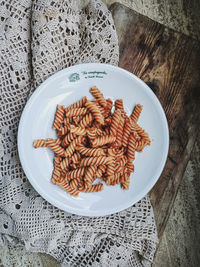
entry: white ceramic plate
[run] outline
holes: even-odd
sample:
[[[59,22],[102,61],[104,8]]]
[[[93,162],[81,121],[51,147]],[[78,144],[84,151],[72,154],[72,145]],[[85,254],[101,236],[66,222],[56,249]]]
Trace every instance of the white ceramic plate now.
[[[65,211],[79,215],[92,216],[101,216],[115,213],[127,208],[137,202],[146,195],[157,181],[163,169],[167,157],[169,141],[169,137],[167,121],[163,110],[157,98],[148,86],[138,78],[132,74],[120,68],[105,64],[93,63],[76,65],[58,72],[49,78],[37,88],[27,103],[22,114],[18,131],[18,149],[21,163],[27,177],[34,188],[42,197],[55,206]],[[143,127],[148,133],[152,142],[150,147],[146,147],[142,153],[137,153],[134,163],[135,167],[135,171],[131,176],[131,181],[129,190],[122,190],[119,185],[113,186],[104,185],[103,191],[96,193],[80,193],[78,197],[73,197],[57,186],[53,185],[50,180],[52,174],[54,153],[48,148],[33,149],[33,142],[35,139],[46,138],[55,138],[56,134],[52,127],[57,104],[68,106],[86,95],[89,99],[93,98],[88,90],[95,85],[100,89],[106,98],[109,97],[113,100],[119,98],[123,98],[125,109],[129,115],[134,107],[137,103],[143,104],[143,110],[139,120],[139,125]]]

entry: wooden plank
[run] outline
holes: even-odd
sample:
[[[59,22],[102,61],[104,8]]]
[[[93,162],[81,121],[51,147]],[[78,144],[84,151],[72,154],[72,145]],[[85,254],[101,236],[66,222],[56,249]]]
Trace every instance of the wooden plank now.
[[[119,66],[135,74],[147,83],[158,97],[165,111],[169,125],[170,137],[170,145],[168,158],[163,172],[160,178],[150,193],[150,197],[154,208],[159,237],[162,235],[172,207],[180,183],[192,150],[197,134],[200,121],[200,86],[200,44],[196,41],[182,34],[173,31],[158,23],[153,21],[148,18],[133,11],[120,4],[113,4],[110,9],[113,15],[119,40],[120,52],[120,61]]]

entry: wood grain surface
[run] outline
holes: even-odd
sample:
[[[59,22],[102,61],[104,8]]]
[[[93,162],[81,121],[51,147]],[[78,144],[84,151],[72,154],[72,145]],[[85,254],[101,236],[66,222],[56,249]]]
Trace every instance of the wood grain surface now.
[[[169,126],[170,136],[170,144],[168,158],[164,169],[161,176],[156,184],[150,192],[150,196],[154,209],[159,238],[164,230],[180,184],[196,138],[200,122],[200,44],[195,40],[169,29],[162,25],[147,18],[120,4],[114,4],[110,7],[114,20],[119,39],[120,53],[120,61],[119,66],[135,74],[148,84],[160,101],[166,114]]]

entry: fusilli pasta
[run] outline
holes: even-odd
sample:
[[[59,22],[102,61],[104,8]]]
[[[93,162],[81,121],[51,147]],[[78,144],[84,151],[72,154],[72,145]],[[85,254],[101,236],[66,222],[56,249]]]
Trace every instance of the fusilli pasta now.
[[[131,115],[131,117],[132,121],[136,123],[138,120],[143,108],[143,106],[139,104],[137,104],[134,109]]]
[[[55,139],[47,139],[46,142],[47,146],[53,150],[57,155],[63,156],[65,155],[65,151],[61,146],[57,144]]]
[[[85,95],[84,97],[75,103],[71,105],[65,109],[66,112],[71,109],[78,108],[80,108],[84,106],[87,101],[87,97]]]
[[[78,168],[74,170],[67,172],[66,177],[70,178],[71,179],[79,178],[83,176],[84,176],[85,170],[85,168],[83,167],[79,167],[81,168]]]
[[[109,98],[105,101],[107,101],[107,109],[110,114],[113,106],[113,101]]]
[[[93,115],[95,119],[99,124],[103,125],[104,123],[104,119],[103,115],[102,115],[100,110],[96,104],[90,101],[87,101],[85,105],[91,112]]]
[[[117,131],[116,140],[117,143],[120,148],[122,145],[123,135],[123,131],[124,127],[125,119],[121,116]]]
[[[86,171],[85,173],[84,180],[86,189],[87,188],[89,188],[95,180],[97,176],[96,175],[97,167],[95,166],[89,166]]]
[[[110,134],[114,136],[118,135],[117,134],[117,132],[120,120],[121,120],[121,110],[119,109],[115,109],[114,114],[113,113],[110,129]]]
[[[80,145],[77,146],[77,150],[79,150],[79,152],[83,155],[92,157],[90,156],[101,156],[107,154],[103,151],[105,150],[101,148],[88,148],[80,144]]]
[[[71,159],[69,157],[65,157],[67,158],[64,158],[60,164],[62,170],[67,169],[69,166],[71,162]]]
[[[82,119],[80,122],[80,127],[85,128],[86,127],[92,122],[93,118],[92,114],[90,113],[88,114],[86,114]]]
[[[92,147],[102,146],[109,143],[113,143],[116,139],[116,137],[112,135],[104,135],[106,136],[99,137],[92,140],[91,141]]]
[[[120,109],[121,113],[122,116],[126,115],[125,114],[123,103],[123,100],[121,99],[117,99],[115,102],[115,109]]]
[[[135,158],[135,151],[136,145],[135,147],[136,140],[134,134],[131,134],[129,138],[127,153],[127,155],[128,159],[133,161]]]
[[[59,137],[67,134],[69,129],[70,128],[66,125],[63,126],[65,127],[61,127],[57,133],[58,138]]]
[[[71,117],[82,116],[86,114],[87,113],[87,109],[85,108],[72,108],[74,109],[70,109],[66,111],[66,117]]]
[[[45,147],[47,147],[47,144],[45,139],[37,139],[39,140],[35,140],[33,144],[34,148]]]
[[[57,110],[55,116],[54,124],[53,125],[53,129],[57,129],[58,130],[63,122],[64,122],[64,116],[65,110],[63,106],[57,105]]]
[[[72,159],[71,157],[73,163],[77,164],[81,158],[81,156],[79,152],[77,151],[72,155]]]
[[[85,128],[77,127],[73,125],[71,125],[70,128],[70,132],[75,134],[78,135],[85,135],[86,133],[86,129]]]
[[[90,91],[93,95],[98,101],[102,107],[106,108],[107,107],[107,103],[103,95],[100,91],[96,86],[95,86],[91,88]]]
[[[73,140],[69,145],[66,150],[64,155],[66,156],[64,157],[70,157],[73,153],[75,150],[77,145],[81,143],[82,139],[82,136],[79,136]]]
[[[125,113],[122,99],[116,99],[113,112],[113,101],[110,99],[105,99],[103,95],[95,85],[90,91],[96,99],[89,101],[85,96],[80,100],[66,108],[60,105],[57,105],[53,127],[57,133],[57,140],[52,138],[35,140],[33,144],[34,148],[44,147],[48,147],[55,152],[54,163],[54,168],[51,179],[52,184],[57,185],[70,194],[77,197],[80,192],[88,193],[101,191],[104,188],[102,183],[94,184],[97,182],[96,178],[100,179],[108,185],[112,186],[121,183],[121,188],[127,190],[130,183],[130,173],[134,172],[134,167],[135,151],[141,152],[145,146],[151,143],[147,132],[139,126],[137,122],[143,107],[139,104],[135,106],[134,110],[130,117]]]
[[[76,134],[70,132],[70,133],[67,134],[62,141],[61,145],[62,143],[62,147],[63,145],[65,147],[71,143],[77,136]]]
[[[127,147],[128,141],[131,131],[132,127],[131,120],[132,119],[128,118],[125,120],[124,131],[123,129],[124,133],[122,141],[122,145],[125,147]]]

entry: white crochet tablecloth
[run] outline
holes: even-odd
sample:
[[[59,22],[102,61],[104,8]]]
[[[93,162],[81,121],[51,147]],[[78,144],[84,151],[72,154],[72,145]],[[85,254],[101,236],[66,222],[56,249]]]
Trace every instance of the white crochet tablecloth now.
[[[102,62],[117,65],[119,56],[117,36],[111,15],[106,6],[99,1],[92,0],[84,9],[80,10],[76,1],[64,0],[1,0],[0,13],[0,108],[0,228],[0,243],[13,242],[17,241],[23,243],[28,251],[48,253],[54,257],[64,266],[118,266],[122,267],[135,266],[149,266],[153,260],[157,239],[157,234],[152,207],[147,196],[133,206],[119,213],[103,217],[88,218],[70,214],[56,208],[43,199],[32,187],[25,176],[18,158],[17,143],[17,130],[20,117],[27,100],[36,87],[49,76],[62,69],[75,64],[86,62]]]

